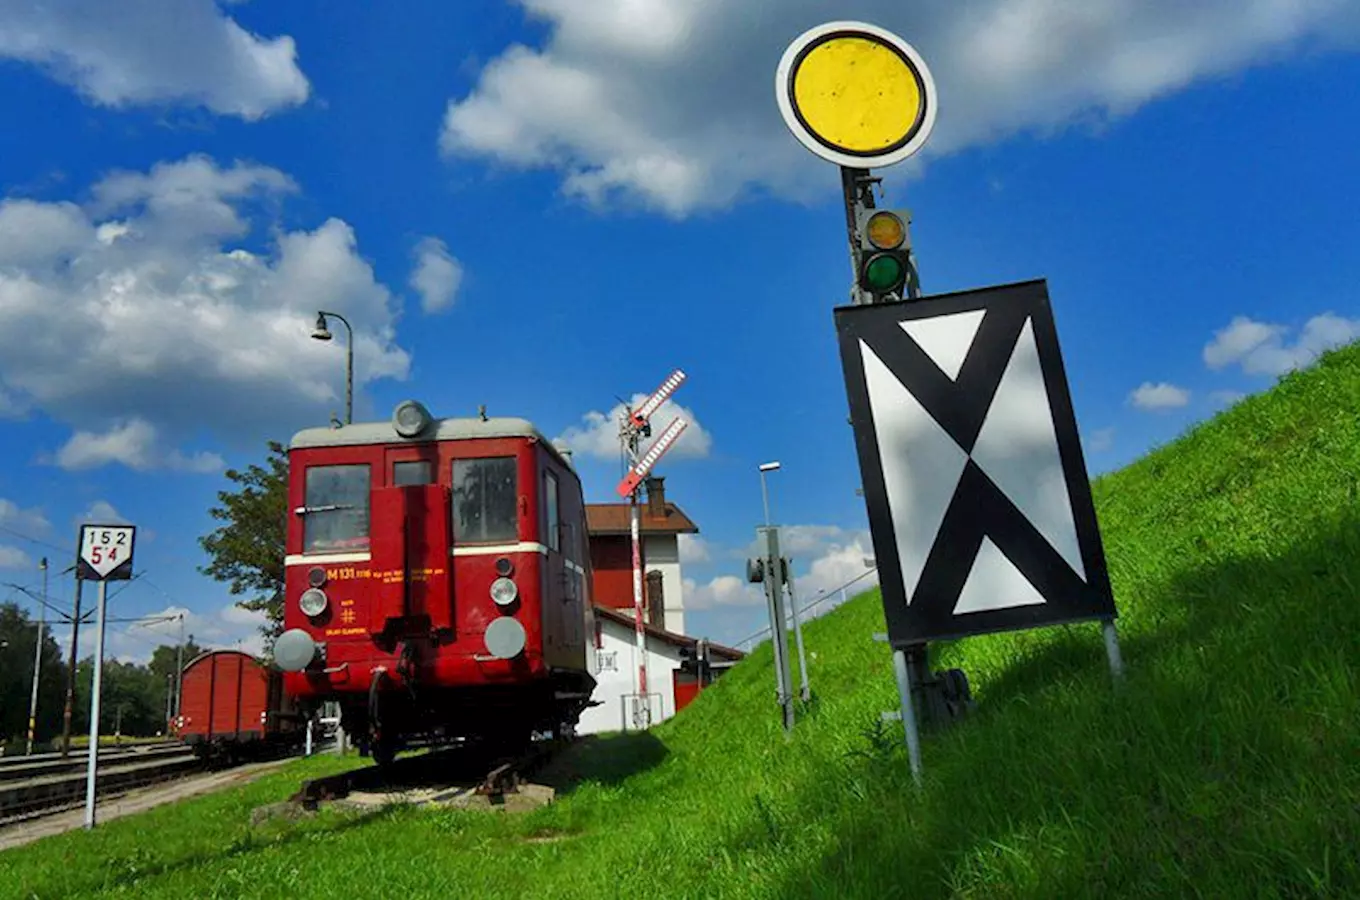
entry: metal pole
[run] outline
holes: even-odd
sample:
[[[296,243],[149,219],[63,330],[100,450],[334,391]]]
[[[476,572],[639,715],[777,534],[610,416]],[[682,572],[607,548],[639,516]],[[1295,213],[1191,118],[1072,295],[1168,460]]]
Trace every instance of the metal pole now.
[[[35,732],[37,703],[40,679],[41,658],[45,625],[45,613],[48,590],[48,566],[46,556],[40,560],[40,566],[43,576],[42,601],[40,605],[40,619],[37,632],[27,738],[26,755],[32,755]]]
[[[167,686],[166,709],[165,713],[166,731],[167,737],[171,730],[170,725],[173,714],[173,704],[174,696],[173,692],[174,682],[174,675],[167,673]]]
[[[180,622],[179,635],[179,641],[177,652],[175,697],[174,715],[182,714],[180,703],[182,691],[183,655],[185,643],[184,624],[184,614],[182,611],[179,615]]]
[[[801,697],[804,702],[810,701],[811,696],[804,645],[794,587],[794,580],[792,576],[792,559],[785,561],[789,572],[787,584],[789,595],[789,602],[794,628],[800,667],[801,681]]]
[[[92,829],[95,824],[95,804],[100,706],[102,679],[102,667],[105,633],[107,580],[100,580],[98,584],[97,640],[94,658],[90,721],[86,792],[85,821],[85,829]]]
[[[346,410],[346,424],[352,424],[353,374],[353,356],[354,350],[352,329],[346,321],[347,335],[347,357]]]
[[[907,664],[905,651],[901,649],[894,649],[893,660],[901,707],[901,714],[913,777],[919,787],[922,779],[919,735],[912,700],[911,681]]]
[[[1102,622],[1103,635],[1112,676],[1116,683],[1122,682],[1123,672],[1123,665],[1115,625],[1113,619],[1108,619]]]
[[[764,523],[767,528],[771,525],[767,488],[766,483],[765,472],[762,468],[760,472],[760,476],[762,491],[762,497],[764,512]]]
[[[70,748],[70,739],[76,678],[78,635],[80,621],[83,581],[77,573],[75,584],[74,606],[67,675],[67,686],[63,719],[62,748],[62,758],[68,757]]]
[[[782,710],[786,734],[791,733],[794,723],[793,694],[787,644],[787,632],[783,611],[782,582],[777,567],[780,562],[777,528],[764,528],[766,542],[764,583],[770,613],[772,646],[774,654],[777,679],[777,697]]]

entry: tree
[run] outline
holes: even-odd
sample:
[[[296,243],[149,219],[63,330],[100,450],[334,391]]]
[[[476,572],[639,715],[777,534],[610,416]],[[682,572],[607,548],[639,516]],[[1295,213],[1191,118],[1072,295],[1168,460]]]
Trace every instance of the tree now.
[[[238,490],[218,492],[219,505],[210,511],[211,517],[225,524],[200,540],[201,547],[212,557],[211,563],[198,571],[230,586],[232,595],[251,595],[235,604],[245,609],[265,612],[269,622],[261,630],[270,641],[282,631],[284,590],[288,460],[285,448],[278,442],[270,441],[266,466],[252,464],[244,473],[230,468],[225,474],[228,479],[240,486]]]
[[[17,742],[21,753],[26,742],[32,686],[34,653],[37,634],[37,620],[15,602],[0,603],[0,743]],[[51,632],[50,627],[44,630],[42,655],[39,667],[39,692],[34,743],[45,743],[60,732],[64,707],[65,675],[61,651]]]

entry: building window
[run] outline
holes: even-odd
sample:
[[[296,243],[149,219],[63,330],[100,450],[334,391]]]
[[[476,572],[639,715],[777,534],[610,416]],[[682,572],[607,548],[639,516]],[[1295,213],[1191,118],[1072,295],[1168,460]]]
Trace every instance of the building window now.
[[[455,541],[461,543],[501,543],[515,541],[518,537],[516,506],[516,459],[512,457],[454,460],[452,466],[452,498]]]
[[[425,460],[416,460],[414,461],[401,461],[393,463],[392,486],[427,485],[432,483],[432,464]]]
[[[304,553],[365,550],[369,548],[369,517],[370,477],[368,464],[351,465],[311,466],[305,472],[305,504],[308,510],[304,517],[303,530]]]
[[[544,476],[546,519],[546,534],[548,548],[552,551],[561,552],[561,542],[559,512],[558,480],[552,472],[545,470]]]

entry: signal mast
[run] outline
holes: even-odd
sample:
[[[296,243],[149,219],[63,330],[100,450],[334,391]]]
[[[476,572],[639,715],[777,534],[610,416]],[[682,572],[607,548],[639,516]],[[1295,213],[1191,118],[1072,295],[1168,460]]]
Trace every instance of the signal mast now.
[[[677,368],[654,393],[634,411],[625,404],[625,414],[621,417],[620,436],[629,464],[629,470],[616,489],[619,495],[630,499],[633,583],[637,664],[636,692],[640,705],[635,700],[634,721],[642,727],[650,725],[650,704],[647,681],[647,660],[643,611],[643,587],[638,490],[643,479],[672,445],[687,426],[687,422],[679,417],[672,421],[645,454],[639,455],[640,438],[651,435],[650,418],[685,380],[685,374]]]

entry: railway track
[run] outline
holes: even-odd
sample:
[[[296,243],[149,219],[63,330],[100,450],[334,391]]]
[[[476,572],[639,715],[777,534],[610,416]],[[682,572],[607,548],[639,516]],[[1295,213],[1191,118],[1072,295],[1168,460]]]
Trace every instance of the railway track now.
[[[0,767],[0,784],[74,772],[84,773],[88,764],[88,751],[74,752],[64,759],[58,754],[48,754],[20,757],[5,761]],[[117,750],[102,749],[98,756],[100,767],[125,762],[138,762],[165,759],[184,752],[183,745],[169,743],[160,745],[148,745],[145,749]]]
[[[493,755],[477,748],[454,747],[396,760],[384,769],[374,765],[304,782],[289,802],[314,811],[320,803],[343,798],[352,792],[397,791],[415,786],[439,786],[472,785],[476,794],[495,799],[517,792],[525,779],[545,763],[565,745],[556,741],[543,741],[516,755]]]
[[[82,805],[85,800],[87,759],[74,756],[67,760],[42,760],[25,766],[10,766],[0,771],[0,827]],[[96,798],[104,798],[201,770],[204,765],[192,752],[178,747],[161,747],[133,754],[119,754],[110,759],[101,751],[96,783]]]

